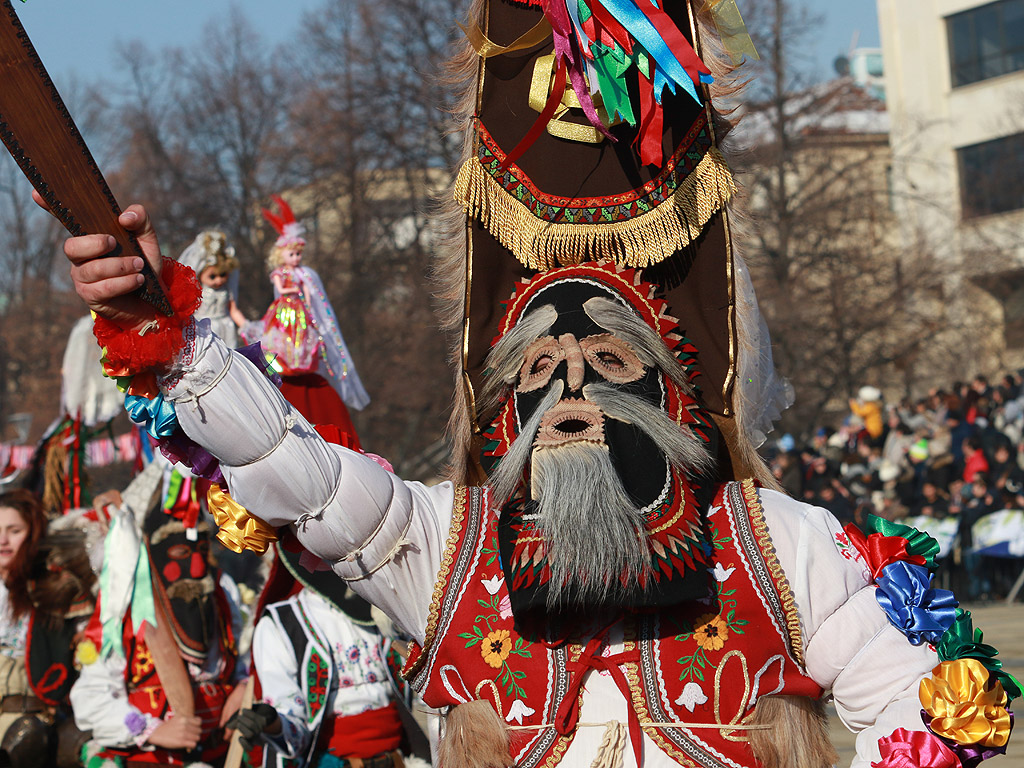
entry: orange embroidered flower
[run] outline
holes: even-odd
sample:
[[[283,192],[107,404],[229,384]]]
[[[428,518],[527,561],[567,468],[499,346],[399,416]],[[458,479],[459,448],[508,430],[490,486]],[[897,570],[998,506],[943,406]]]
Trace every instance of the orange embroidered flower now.
[[[509,630],[495,630],[488,634],[481,643],[481,654],[485,662],[493,668],[500,668],[510,654],[512,647],[512,642]]]
[[[966,745],[977,744],[987,747],[1001,747],[1007,743],[1011,725],[1009,714],[1005,708],[1006,695],[999,681],[989,681],[989,671],[976,659],[960,659],[942,663],[933,670],[932,677],[921,681],[919,694],[922,705],[930,718],[931,729],[938,735]]]
[[[728,626],[721,616],[713,614],[707,614],[697,619],[697,625],[694,631],[694,638],[702,650],[719,650],[723,647],[728,636]]]

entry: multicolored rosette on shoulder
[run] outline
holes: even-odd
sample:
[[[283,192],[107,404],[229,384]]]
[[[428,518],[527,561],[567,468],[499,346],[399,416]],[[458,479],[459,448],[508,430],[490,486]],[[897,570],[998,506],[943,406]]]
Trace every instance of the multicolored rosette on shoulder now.
[[[855,526],[849,524],[845,530],[851,542],[863,556],[877,587],[876,598],[891,623],[905,635],[912,644],[937,643],[955,621],[957,602],[952,592],[930,587],[938,546],[937,542],[925,533],[869,515],[867,535]]]
[[[899,729],[878,741],[881,758],[872,768],[972,768],[988,757],[1005,753],[1014,718],[1006,706],[1022,694],[1019,681],[1003,669],[995,648],[982,642],[982,632],[973,628],[970,612],[960,609],[952,592],[930,587],[939,546],[928,534],[906,526],[869,515],[866,534],[852,524],[844,528],[850,540],[863,557],[877,587],[876,598],[890,622],[916,646],[926,642],[934,646],[940,660],[929,678],[921,681],[919,695],[922,705],[922,719],[928,731]]]

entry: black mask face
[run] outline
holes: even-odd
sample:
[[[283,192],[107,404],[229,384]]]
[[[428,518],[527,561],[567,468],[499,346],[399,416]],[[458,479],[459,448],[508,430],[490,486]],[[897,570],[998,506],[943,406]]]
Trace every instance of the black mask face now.
[[[708,595],[709,581],[703,565],[709,552],[704,512],[714,486],[708,473],[718,436],[712,421],[700,407],[686,373],[693,361],[691,349],[649,286],[604,266],[583,265],[547,273],[527,285],[513,297],[493,364],[510,388],[488,432],[491,484],[500,493],[499,546],[517,628],[532,633],[555,624],[565,628],[594,615],[669,606]]]
[[[574,405],[585,399],[583,388],[590,384],[602,384],[643,399],[661,410],[665,410],[665,388],[660,371],[655,367],[645,367],[626,343],[595,323],[583,308],[584,302],[595,297],[616,300],[614,293],[593,283],[566,281],[540,291],[529,306],[553,305],[558,315],[547,336],[534,345],[528,353],[513,397],[517,422],[522,425],[533,414],[557,380],[563,383],[562,396],[551,419],[547,419],[534,445],[560,445],[591,436],[608,446],[613,465],[627,493],[637,506],[644,507],[656,501],[665,490],[669,467],[665,456],[650,437],[635,425],[611,418],[601,418],[603,430],[586,429],[594,420],[589,414],[576,412]]]
[[[181,522],[158,509],[148,515],[144,529],[147,551],[150,559],[154,596],[161,604],[170,621],[172,633],[183,658],[200,664],[205,660],[217,635],[217,611],[214,598],[215,582],[209,563],[210,536],[208,524],[201,522],[195,532],[195,539],[190,538]]]

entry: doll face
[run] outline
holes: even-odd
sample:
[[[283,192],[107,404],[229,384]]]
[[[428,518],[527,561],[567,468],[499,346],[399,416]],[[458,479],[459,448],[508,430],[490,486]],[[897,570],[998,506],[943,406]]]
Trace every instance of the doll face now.
[[[288,267],[296,267],[301,264],[303,251],[303,246],[297,244],[288,246],[282,253],[281,257],[284,265]]]
[[[219,272],[215,266],[208,266],[202,270],[199,276],[200,283],[204,286],[216,289],[220,289],[226,284],[228,277],[227,273]]]
[[[9,507],[0,507],[0,576],[5,576],[29,534],[29,527],[16,509]]]

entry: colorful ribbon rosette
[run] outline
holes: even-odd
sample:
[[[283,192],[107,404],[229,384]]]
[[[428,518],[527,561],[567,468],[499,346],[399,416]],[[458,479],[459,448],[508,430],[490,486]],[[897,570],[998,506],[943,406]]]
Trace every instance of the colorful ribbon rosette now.
[[[939,545],[930,536],[910,527],[869,515],[865,533],[852,524],[844,528],[852,544],[862,555],[877,587],[876,598],[890,622],[916,646],[926,642],[934,646],[940,661],[927,679],[921,681],[919,695],[926,732],[898,729],[878,742],[881,760],[872,764],[876,768],[972,768],[985,759],[1005,752],[1014,719],[1006,706],[1022,694],[1019,681],[1003,669],[995,648],[984,643],[982,632],[973,628],[970,613],[959,608],[952,592],[930,587]]]

